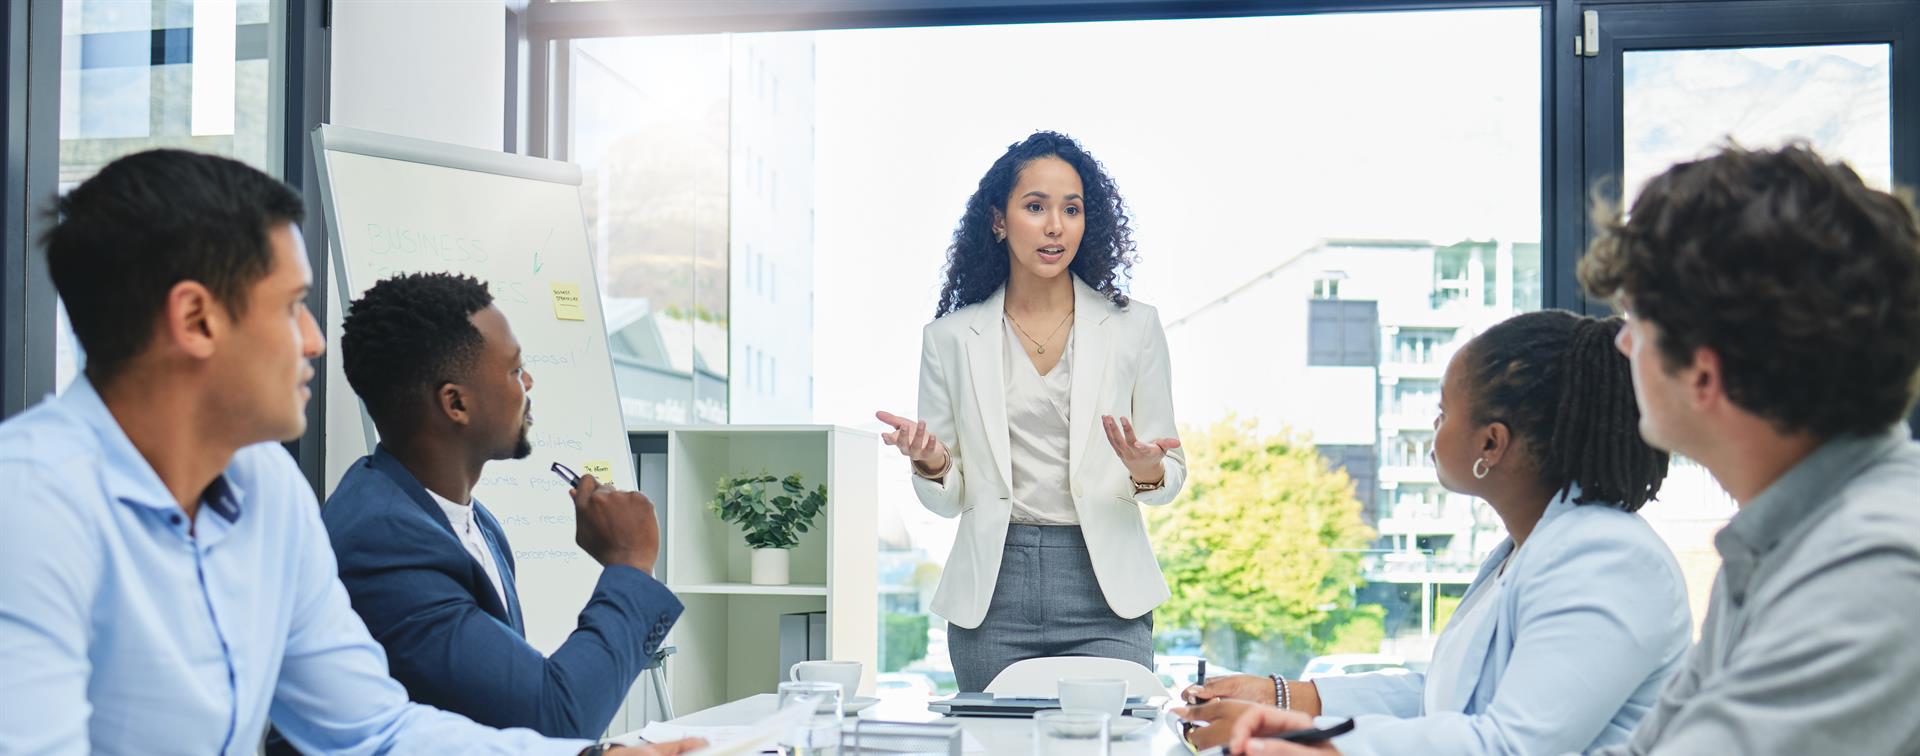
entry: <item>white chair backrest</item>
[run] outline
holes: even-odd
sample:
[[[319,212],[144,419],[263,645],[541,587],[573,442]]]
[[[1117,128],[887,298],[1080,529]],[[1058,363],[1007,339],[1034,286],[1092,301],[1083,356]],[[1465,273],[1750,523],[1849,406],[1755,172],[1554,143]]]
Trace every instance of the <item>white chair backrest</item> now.
[[[1058,680],[1065,678],[1101,678],[1126,680],[1128,684],[1128,697],[1170,696],[1166,687],[1151,670],[1133,661],[1096,657],[1075,656],[1071,657],[1046,657],[1022,660],[1007,667],[985,688],[985,692],[1000,696],[1054,698],[1058,696]]]

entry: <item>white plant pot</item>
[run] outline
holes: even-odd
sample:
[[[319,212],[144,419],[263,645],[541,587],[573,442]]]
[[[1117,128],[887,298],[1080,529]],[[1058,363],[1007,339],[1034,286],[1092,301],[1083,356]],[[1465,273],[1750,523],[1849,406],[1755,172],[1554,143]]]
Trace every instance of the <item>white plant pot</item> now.
[[[789,572],[790,550],[777,548],[750,549],[751,559],[750,582],[755,585],[789,585]]]

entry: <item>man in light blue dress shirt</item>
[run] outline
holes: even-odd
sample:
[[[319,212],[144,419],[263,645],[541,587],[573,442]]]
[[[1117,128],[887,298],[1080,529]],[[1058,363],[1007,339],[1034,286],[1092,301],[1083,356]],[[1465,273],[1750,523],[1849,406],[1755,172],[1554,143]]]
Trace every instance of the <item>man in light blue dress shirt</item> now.
[[[386,657],[349,606],[312,491],[278,441],[301,435],[312,367],[325,342],[304,302],[312,277],[298,229],[302,202],[287,186],[235,161],[178,151],[150,151],[116,161],[60,200],[61,221],[46,240],[50,269],[87,357],[86,373],[62,394],[0,425],[0,470],[7,523],[0,535],[0,753],[252,754],[271,719],[299,749],[315,753],[580,753],[600,750],[588,741],[549,740],[529,730],[496,730],[414,703],[388,674]],[[686,744],[664,747],[627,753],[678,753]]]

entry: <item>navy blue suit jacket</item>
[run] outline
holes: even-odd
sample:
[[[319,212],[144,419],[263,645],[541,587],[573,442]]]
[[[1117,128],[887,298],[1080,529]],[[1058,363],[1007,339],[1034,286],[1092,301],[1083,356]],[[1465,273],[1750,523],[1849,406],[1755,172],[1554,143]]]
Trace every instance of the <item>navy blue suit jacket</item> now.
[[[510,546],[498,521],[475,500],[475,521],[491,546],[507,596],[498,598],[484,571],[456,537],[445,514],[415,477],[382,447],[355,462],[321,510],[353,608],[388,654],[391,675],[404,685],[413,700],[464,715],[488,726],[529,728],[554,737],[599,738],[683,607],[678,598],[647,573],[628,566],[605,567],[575,630],[550,658],[528,644],[514,580],[515,567]]]

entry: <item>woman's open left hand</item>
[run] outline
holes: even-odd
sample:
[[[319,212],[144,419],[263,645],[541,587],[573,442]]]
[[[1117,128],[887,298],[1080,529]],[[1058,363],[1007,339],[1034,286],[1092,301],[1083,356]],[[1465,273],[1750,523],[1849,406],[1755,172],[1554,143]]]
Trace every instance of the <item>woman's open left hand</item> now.
[[[1168,452],[1181,446],[1181,442],[1176,438],[1165,438],[1144,442],[1137,438],[1128,418],[1109,416],[1102,417],[1105,433],[1114,450],[1128,470],[1133,480],[1142,483],[1152,483],[1162,480],[1165,474],[1162,461]]]

